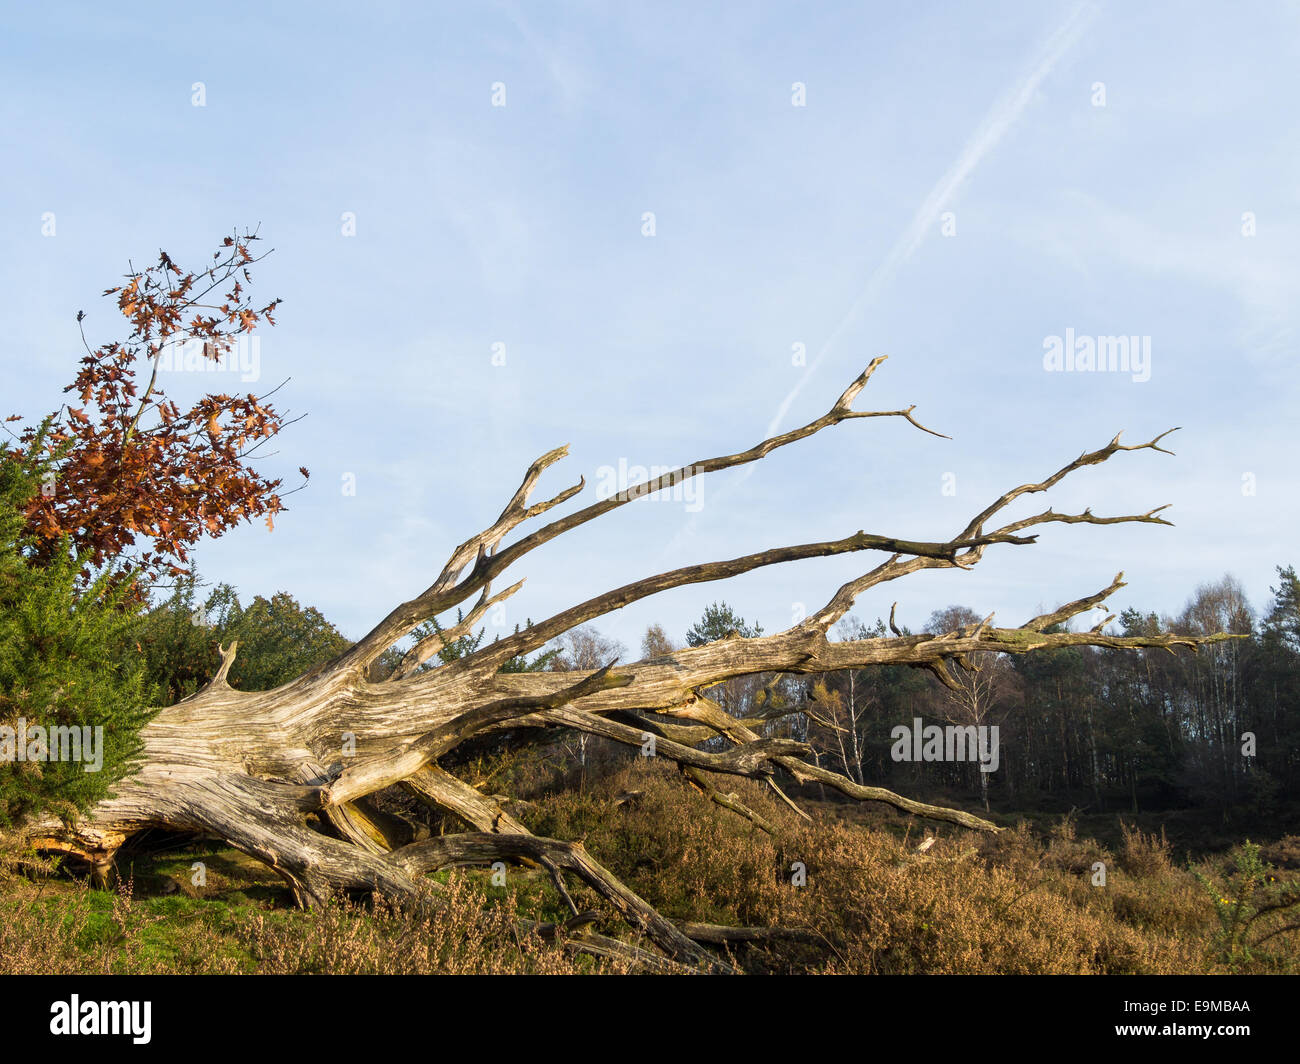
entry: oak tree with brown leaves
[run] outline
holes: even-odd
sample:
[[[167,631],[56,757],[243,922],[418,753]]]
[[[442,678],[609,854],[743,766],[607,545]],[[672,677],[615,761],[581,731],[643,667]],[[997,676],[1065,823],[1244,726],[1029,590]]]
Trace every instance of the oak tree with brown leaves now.
[[[27,531],[47,558],[67,536],[88,567],[138,567],[146,578],[187,573],[190,549],[202,536],[218,537],[244,521],[262,518],[269,528],[284,506],[280,479],[269,479],[250,465],[255,451],[288,424],[264,395],[207,394],[184,407],[166,394],[161,373],[178,360],[216,361],[228,357],[238,341],[264,322],[272,326],[279,299],[258,307],[250,299],[251,267],[271,252],[254,255],[255,231],[225,237],[206,268],[186,271],[162,250],[156,263],[141,270],[130,266],[123,284],[106,289],[128,326],[127,337],[91,349],[82,326],[83,355],[75,378],[64,390],[73,397],[49,419],[47,432],[33,425],[16,437],[15,452],[40,447],[54,460],[54,475],[27,507]]]

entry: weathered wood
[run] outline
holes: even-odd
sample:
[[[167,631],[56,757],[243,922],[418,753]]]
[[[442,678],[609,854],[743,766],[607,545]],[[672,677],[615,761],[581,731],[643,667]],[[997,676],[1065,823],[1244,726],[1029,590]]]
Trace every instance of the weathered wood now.
[[[739,800],[735,793],[723,793],[711,784],[703,773],[697,768],[686,766],[682,769],[687,778],[709,799],[720,806],[736,813],[767,834],[775,836],[778,832],[775,826]]]
[[[489,864],[500,859],[519,860],[526,858],[571,872],[613,904],[628,923],[648,936],[671,957],[679,962],[700,965],[709,970],[729,971],[731,966],[710,955],[594,860],[579,842],[570,843],[524,834],[469,833],[436,837],[395,850],[388,858],[396,865],[413,874],[466,864]]]

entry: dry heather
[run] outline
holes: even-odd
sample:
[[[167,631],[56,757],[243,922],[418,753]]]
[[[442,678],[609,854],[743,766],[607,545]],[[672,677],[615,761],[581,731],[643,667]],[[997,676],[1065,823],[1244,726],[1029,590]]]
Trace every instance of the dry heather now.
[[[9,974],[427,974],[531,974],[622,973],[625,966],[570,955],[557,946],[518,930],[513,896],[496,903],[457,876],[451,876],[440,894],[442,905],[431,915],[419,915],[341,901],[308,913],[243,906],[207,905],[187,898],[135,899],[128,883],[111,895],[81,887],[69,895],[20,892],[6,898],[4,919],[0,921],[0,971]]]
[[[778,828],[775,838],[703,798],[671,766],[639,761],[572,790],[547,793],[541,782],[515,812],[538,834],[580,839],[593,856],[669,917],[680,921],[787,928],[795,934],[769,943],[734,946],[737,964],[752,973],[1203,973],[1300,971],[1296,873],[1286,869],[1300,849],[1292,836],[1262,850],[1247,843],[1221,858],[1192,864],[1176,861],[1165,838],[1124,826],[1115,852],[1077,835],[1068,817],[1041,838],[1022,823],[992,838],[946,829],[922,855],[915,848],[930,828],[894,815],[812,802],[814,822],[808,823],[756,783],[715,778],[714,782]],[[620,972],[626,967],[592,959],[520,930],[522,921],[562,921],[569,912],[543,871],[511,868],[503,886],[484,869],[437,877],[437,911],[423,916],[345,900],[309,913],[291,910],[285,890],[237,854],[200,848],[150,861],[141,856],[115,894],[90,890],[40,870],[0,882],[0,972],[533,973]],[[200,857],[212,870],[203,889],[189,886],[188,869]],[[580,909],[604,909],[597,895],[570,883]],[[593,930],[623,936],[624,926],[611,915]],[[491,776],[516,772],[519,766],[497,766]]]
[[[705,805],[681,778],[652,763],[635,765],[580,794],[566,793],[543,799],[524,815],[535,832],[585,839],[588,850],[663,911],[683,920],[797,928],[808,933],[814,942],[738,953],[745,970],[875,973],[1081,973],[1112,974],[1300,971],[1298,932],[1276,934],[1246,961],[1230,958],[1220,939],[1222,903],[1242,886],[1235,858],[1179,868],[1164,838],[1123,827],[1123,844],[1118,854],[1077,836],[1067,818],[1045,839],[1035,838],[1023,823],[989,839],[951,828],[921,856],[914,854],[925,827],[890,814],[873,823],[826,819],[824,807],[809,825],[754,782],[717,779],[713,782],[780,827],[779,838],[769,837],[720,807]],[[1295,893],[1290,908],[1262,913],[1248,935],[1254,941],[1298,918]],[[1283,890],[1282,874],[1266,868],[1260,889]],[[796,861],[806,868],[806,886],[791,885]],[[612,798],[630,790],[641,794],[612,810]],[[1094,885],[1096,863],[1105,865],[1105,886]]]

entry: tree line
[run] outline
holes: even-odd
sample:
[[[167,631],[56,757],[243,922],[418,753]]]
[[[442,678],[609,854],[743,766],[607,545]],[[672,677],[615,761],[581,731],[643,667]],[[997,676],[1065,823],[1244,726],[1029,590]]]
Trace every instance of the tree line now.
[[[1179,654],[1156,649],[1133,651],[1081,646],[1018,655],[978,654],[951,664],[942,680],[929,672],[892,664],[807,677],[757,677],[731,683],[718,702],[739,717],[756,714],[774,697],[808,710],[768,729],[809,741],[818,757],[857,781],[888,786],[976,793],[1007,808],[1029,808],[1058,800],[1085,808],[1120,811],[1197,806],[1272,814],[1300,787],[1300,585],[1293,566],[1277,567],[1277,581],[1263,610],[1253,610],[1239,582],[1230,576],[1197,587],[1182,611],[1173,617],[1131,608],[1121,612],[1114,630],[1121,635],[1234,633],[1242,638]],[[983,774],[975,762],[923,762],[894,760],[895,729],[919,718],[928,723],[999,728],[1000,754],[997,771]],[[877,619],[871,626],[850,615],[837,627],[840,639],[862,639],[914,634]],[[964,606],[935,611],[923,630],[936,633],[979,624],[980,616]]]

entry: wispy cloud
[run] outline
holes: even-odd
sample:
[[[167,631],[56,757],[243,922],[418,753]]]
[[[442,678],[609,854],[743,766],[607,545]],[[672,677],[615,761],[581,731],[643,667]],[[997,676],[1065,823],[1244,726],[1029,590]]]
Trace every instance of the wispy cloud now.
[[[1296,253],[1296,228],[1284,221],[1271,222],[1277,231],[1274,240],[1244,239],[1234,225],[1204,232],[1187,232],[1165,218],[1156,220],[1118,208],[1092,193],[1077,189],[1066,192],[1065,201],[1073,210],[1055,212],[1051,219],[1051,236],[1042,236],[1048,225],[1025,229],[1045,253],[1064,260],[1118,263],[1145,272],[1153,278],[1178,276],[1225,291],[1241,305],[1241,340],[1244,357],[1279,372],[1275,379],[1276,386],[1294,386],[1293,355],[1300,316],[1300,257]]]
[[[577,107],[589,90],[589,81],[584,73],[562,50],[534,31],[525,19],[519,7],[513,4],[503,5],[508,18],[544,67],[557,88],[565,108],[571,110]]]

